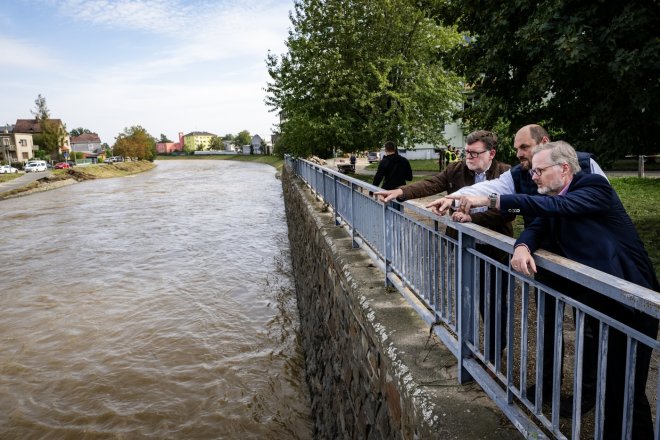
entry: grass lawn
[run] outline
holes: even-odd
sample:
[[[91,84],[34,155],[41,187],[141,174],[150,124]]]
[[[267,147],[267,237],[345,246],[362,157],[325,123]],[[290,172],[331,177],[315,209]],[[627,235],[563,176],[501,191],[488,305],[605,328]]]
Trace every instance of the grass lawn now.
[[[19,177],[23,175],[22,173],[6,173],[4,174],[0,174],[0,183],[9,181]]]

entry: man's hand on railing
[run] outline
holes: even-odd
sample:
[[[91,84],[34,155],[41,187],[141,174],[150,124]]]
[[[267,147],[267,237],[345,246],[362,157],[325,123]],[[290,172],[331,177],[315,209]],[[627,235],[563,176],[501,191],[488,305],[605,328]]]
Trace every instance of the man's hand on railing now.
[[[470,214],[465,213],[459,211],[455,212],[451,215],[451,217],[452,221],[464,223],[467,222],[472,222],[472,218],[471,218]]]
[[[430,208],[432,212],[439,216],[444,216],[454,203],[455,200],[444,197],[439,199],[435,200],[427,205],[426,204],[426,208]]]
[[[530,252],[528,247],[524,244],[519,244],[514,248],[514,252],[511,259],[511,268],[516,271],[528,276],[533,276],[531,275],[537,272],[535,262]]]
[[[398,189],[391,190],[387,190],[379,191],[374,193],[378,200],[384,202],[388,202],[397,198],[403,195],[403,191],[402,190],[397,188]]]
[[[464,213],[469,213],[471,208],[482,207],[486,207],[490,205],[490,201],[489,197],[485,196],[450,195],[451,194],[446,196],[447,199],[451,199],[452,201],[457,200],[459,201],[457,209]]]

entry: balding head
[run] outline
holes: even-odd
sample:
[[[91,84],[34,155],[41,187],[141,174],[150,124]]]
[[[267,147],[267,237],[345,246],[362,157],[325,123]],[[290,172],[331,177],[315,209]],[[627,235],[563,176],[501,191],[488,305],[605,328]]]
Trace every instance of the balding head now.
[[[546,130],[538,124],[531,124],[523,127],[516,133],[514,140],[514,147],[522,169],[527,170],[531,169],[532,153],[532,149],[537,145],[549,142],[549,136]]]

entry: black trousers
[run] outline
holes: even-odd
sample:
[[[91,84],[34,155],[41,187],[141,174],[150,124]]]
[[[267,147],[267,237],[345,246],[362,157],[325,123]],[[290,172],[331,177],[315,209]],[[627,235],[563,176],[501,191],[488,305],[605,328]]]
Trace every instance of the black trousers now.
[[[634,310],[598,293],[570,281],[539,270],[537,280],[571,297],[592,308],[610,316],[621,323],[655,339],[658,331],[658,320],[642,312]],[[609,327],[604,417],[604,439],[621,439],[621,434],[623,417],[627,346],[627,337],[622,332]],[[638,344],[635,367],[633,425],[632,439],[653,439],[653,426],[651,408],[646,393],[646,386],[652,350],[642,344]],[[598,361],[598,343],[600,331],[598,320],[585,314],[584,327],[583,364],[583,382],[582,387],[583,401],[595,398]],[[551,399],[552,381],[552,366],[554,358],[554,324],[556,305],[554,298],[547,296],[544,317],[544,365],[543,377],[544,401]]]
[[[489,326],[489,338],[484,342],[487,347],[487,360],[491,363],[495,363],[496,341],[498,338],[500,342],[500,350],[504,350],[507,345],[506,332],[507,334],[507,325],[508,305],[507,303],[508,277],[506,273],[500,273],[501,304],[498,310],[496,298],[497,286],[497,270],[495,266],[485,267],[487,266],[484,260],[480,260],[480,269],[481,278],[479,284],[479,310],[481,318],[485,321],[485,302],[486,296],[488,296],[489,306],[488,314]],[[505,263],[508,255],[488,245],[478,244],[476,247],[477,250],[500,262]],[[496,315],[500,314],[500,331],[497,335],[496,322]],[[490,279],[489,283],[485,282],[486,271],[488,271]]]

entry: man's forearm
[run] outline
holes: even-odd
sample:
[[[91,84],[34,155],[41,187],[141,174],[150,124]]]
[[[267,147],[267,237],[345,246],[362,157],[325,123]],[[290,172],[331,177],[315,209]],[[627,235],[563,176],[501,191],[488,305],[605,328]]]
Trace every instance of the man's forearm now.
[[[473,185],[464,187],[453,193],[455,195],[470,195],[487,196],[493,193],[500,194],[515,194],[515,188],[513,180],[510,172],[506,170],[499,178],[485,181],[474,184]]]

